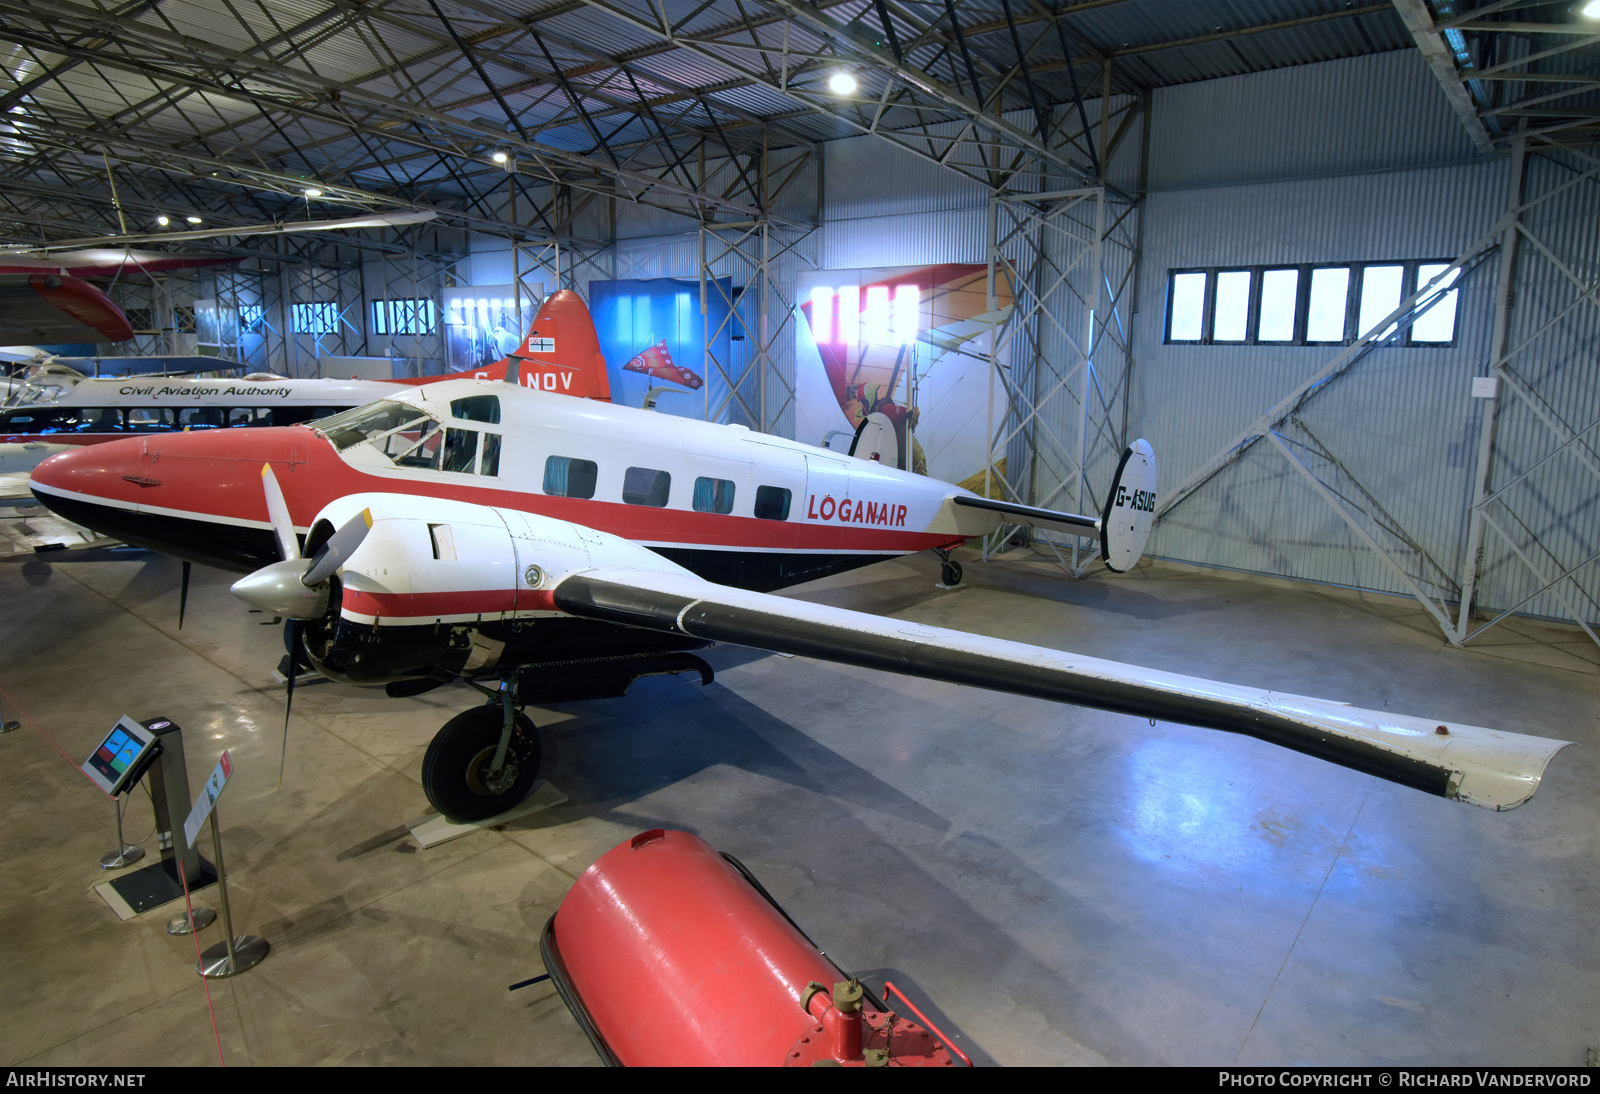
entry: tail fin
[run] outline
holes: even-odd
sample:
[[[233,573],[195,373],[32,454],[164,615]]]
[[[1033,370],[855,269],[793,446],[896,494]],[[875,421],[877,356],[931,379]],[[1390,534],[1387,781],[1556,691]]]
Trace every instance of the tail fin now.
[[[611,400],[607,367],[590,314],[580,295],[571,290],[560,290],[549,296],[538,312],[520,348],[505,359],[483,368],[437,376],[401,380],[396,382],[418,385],[468,377],[483,379],[512,379],[524,386],[551,392],[605,401]]]

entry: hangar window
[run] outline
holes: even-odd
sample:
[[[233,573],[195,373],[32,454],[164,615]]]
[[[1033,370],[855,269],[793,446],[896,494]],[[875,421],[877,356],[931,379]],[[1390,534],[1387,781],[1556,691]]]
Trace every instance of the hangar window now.
[[[790,511],[791,493],[789,489],[772,486],[758,486],[754,508],[754,516],[758,518],[782,521],[787,520]]]
[[[1245,342],[1248,336],[1251,299],[1252,271],[1246,270],[1218,271],[1217,277],[1212,338],[1217,342]]]
[[[1459,270],[1450,271],[1450,262],[1408,260],[1273,267],[1182,269],[1169,271],[1166,343],[1212,344],[1345,345],[1373,330],[1407,298],[1437,276],[1442,278],[1431,294],[1417,303],[1415,317],[1407,330],[1398,321],[1375,333],[1377,340],[1405,346],[1443,346],[1455,343]]]
[[[331,335],[338,331],[340,320],[340,312],[337,304],[333,302],[312,302],[308,303],[292,303],[291,308],[291,318],[295,333],[315,335]]]
[[[561,456],[551,456],[546,460],[543,483],[543,490],[547,495],[573,498],[590,499],[594,496],[597,477],[597,464],[591,461]]]
[[[1358,335],[1364,335],[1395,310],[1402,301],[1405,269],[1402,265],[1373,265],[1363,268],[1360,301],[1360,312],[1356,330]],[[1395,325],[1390,323],[1378,337],[1387,337],[1395,331]]]
[[[622,499],[627,504],[663,507],[667,505],[670,488],[670,474],[665,471],[641,467],[630,467],[625,470]]]
[[[1449,272],[1434,288],[1431,295],[1419,302],[1420,315],[1411,328],[1410,341],[1414,344],[1432,345],[1453,343],[1455,339],[1456,315],[1459,290],[1454,288],[1461,271],[1457,268]],[[1414,289],[1423,289],[1435,278],[1449,269],[1449,263],[1422,263],[1418,265]]]
[[[727,514],[731,513],[735,494],[735,484],[731,481],[699,476],[695,482],[693,498],[693,507],[695,511],[708,513]]]
[[[1316,343],[1337,343],[1345,341],[1348,322],[1348,310],[1351,271],[1349,267],[1324,267],[1311,270],[1308,310],[1306,319],[1304,341]]]
[[[1204,320],[1208,274],[1203,271],[1193,272],[1176,272],[1172,273],[1169,297],[1169,320],[1167,340],[1171,342],[1200,342],[1204,336]]]
[[[1292,342],[1295,337],[1299,295],[1300,273],[1299,269],[1273,269],[1262,271],[1257,336],[1259,342]]]
[[[372,333],[379,336],[402,335],[427,335],[434,331],[437,320],[437,309],[432,299],[407,299],[375,300],[371,303],[372,320]]]

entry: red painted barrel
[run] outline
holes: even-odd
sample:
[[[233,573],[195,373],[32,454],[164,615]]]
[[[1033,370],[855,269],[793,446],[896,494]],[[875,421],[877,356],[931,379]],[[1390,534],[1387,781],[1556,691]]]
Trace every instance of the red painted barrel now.
[[[607,1046],[623,1064],[654,1066],[775,1066],[783,1063],[796,1042],[816,1024],[800,1001],[811,980],[831,988],[841,975],[727,862],[703,840],[689,833],[657,830],[643,833],[607,852],[585,872],[563,902],[552,923],[553,943],[569,982]]]

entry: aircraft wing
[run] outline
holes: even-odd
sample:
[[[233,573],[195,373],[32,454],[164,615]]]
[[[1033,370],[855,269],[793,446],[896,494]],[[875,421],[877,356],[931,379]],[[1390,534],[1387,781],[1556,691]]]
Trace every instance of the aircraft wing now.
[[[123,341],[133,337],[133,332],[122,310],[101,291],[83,280],[57,273],[0,273],[0,344],[40,343],[44,344]]]
[[[601,567],[562,578],[553,591],[554,606],[570,615],[1064,702],[1138,716],[1244,734],[1437,795],[1495,810],[1513,809],[1534,795],[1549,759],[1568,742],[1352,707],[1343,703],[1234,685],[714,584],[684,573]]]

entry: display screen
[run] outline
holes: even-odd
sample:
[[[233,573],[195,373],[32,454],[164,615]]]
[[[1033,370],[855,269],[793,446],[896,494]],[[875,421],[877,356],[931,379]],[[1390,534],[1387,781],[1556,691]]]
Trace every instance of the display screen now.
[[[81,768],[108,793],[116,794],[125,789],[123,785],[133,767],[155,743],[154,735],[125,715],[111,731]]]

